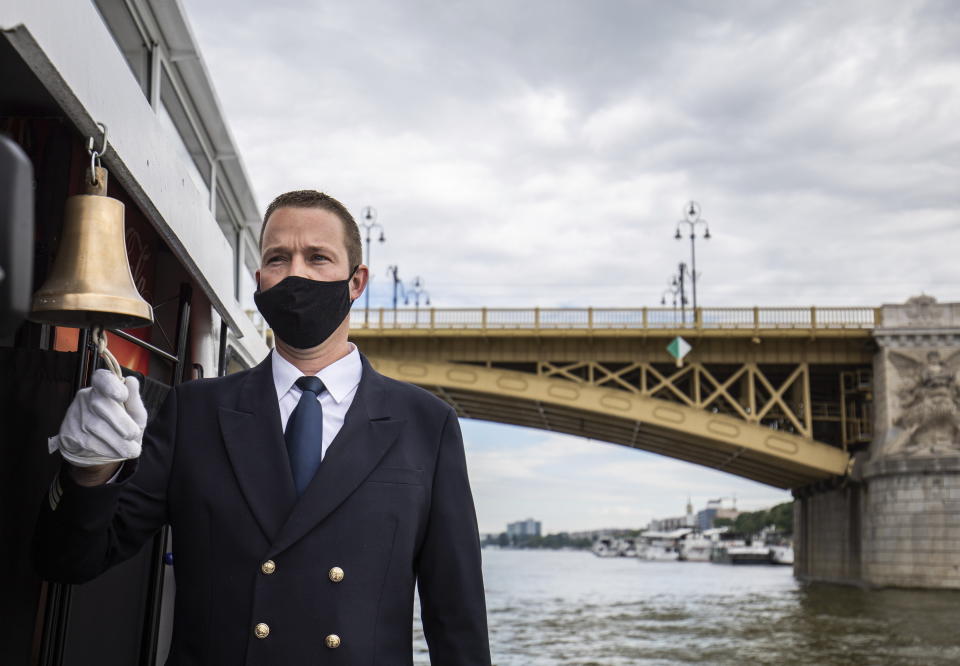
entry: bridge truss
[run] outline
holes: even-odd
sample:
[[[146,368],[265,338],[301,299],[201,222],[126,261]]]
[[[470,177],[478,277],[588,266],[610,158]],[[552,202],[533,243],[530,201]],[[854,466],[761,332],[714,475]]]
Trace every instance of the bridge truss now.
[[[784,488],[794,488],[846,473],[850,451],[870,441],[871,367],[874,347],[870,332],[871,317],[857,310],[853,323],[832,312],[830,326],[816,310],[803,317],[793,314],[794,324],[697,327],[657,328],[562,326],[531,328],[522,317],[516,326],[501,322],[487,326],[407,324],[391,326],[378,316],[379,325],[351,330],[352,337],[382,373],[423,386],[453,406],[460,416],[562,432],[642,449],[697,463]],[[679,367],[666,353],[666,343],[680,333],[694,345],[686,363]],[[435,313],[433,323],[444,320]],[[657,320],[647,312],[647,322]]]

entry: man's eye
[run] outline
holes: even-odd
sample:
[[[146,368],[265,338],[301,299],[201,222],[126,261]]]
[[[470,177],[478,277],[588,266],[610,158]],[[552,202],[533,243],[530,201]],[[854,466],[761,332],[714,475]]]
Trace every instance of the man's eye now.
[[[275,256],[268,258],[267,262],[268,264],[273,263],[275,263],[281,260],[281,256]]]
[[[315,261],[321,261],[328,260],[328,259],[325,255],[319,254],[314,254],[312,258]]]

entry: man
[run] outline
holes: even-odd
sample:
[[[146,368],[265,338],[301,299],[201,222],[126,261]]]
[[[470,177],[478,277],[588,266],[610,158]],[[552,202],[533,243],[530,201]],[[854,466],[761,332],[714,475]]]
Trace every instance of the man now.
[[[457,418],[453,409],[421,389],[378,375],[348,338],[350,305],[368,284],[356,222],[337,200],[315,191],[295,191],[280,196],[268,207],[261,236],[261,264],[255,301],[274,332],[277,347],[255,368],[225,377],[189,382],[174,388],[139,442],[145,419],[134,379],[123,383],[105,371],[96,371],[91,388],[79,392],[57,437],[50,439],[67,461],[39,518],[36,558],[41,574],[56,581],[83,582],[130,556],[165,522],[173,527],[177,591],[170,665],[411,664],[413,588],[418,582],[424,628],[433,664],[490,664],[477,528]]]

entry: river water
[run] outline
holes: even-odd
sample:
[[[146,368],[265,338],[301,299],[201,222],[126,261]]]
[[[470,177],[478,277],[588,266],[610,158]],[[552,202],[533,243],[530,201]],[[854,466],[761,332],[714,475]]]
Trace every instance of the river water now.
[[[502,550],[484,549],[483,554],[492,657],[497,666],[583,665],[760,664],[810,664],[825,666],[960,664],[960,593],[899,590],[864,590],[840,586],[800,584],[792,576],[792,567],[715,565],[710,563],[648,562],[630,558],[599,558],[586,551]],[[430,664],[418,618],[415,624],[415,664]]]

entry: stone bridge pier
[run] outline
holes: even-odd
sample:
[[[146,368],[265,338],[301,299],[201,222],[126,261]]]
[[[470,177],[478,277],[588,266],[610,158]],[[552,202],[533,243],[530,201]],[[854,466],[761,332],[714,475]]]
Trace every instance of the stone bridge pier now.
[[[795,490],[795,572],[799,579],[885,587],[960,588],[960,348],[960,303],[940,304],[930,296],[918,296],[901,305],[883,306],[880,324],[873,332],[877,347],[873,365],[874,435],[869,447],[855,454],[850,474],[841,481],[825,482]]]

